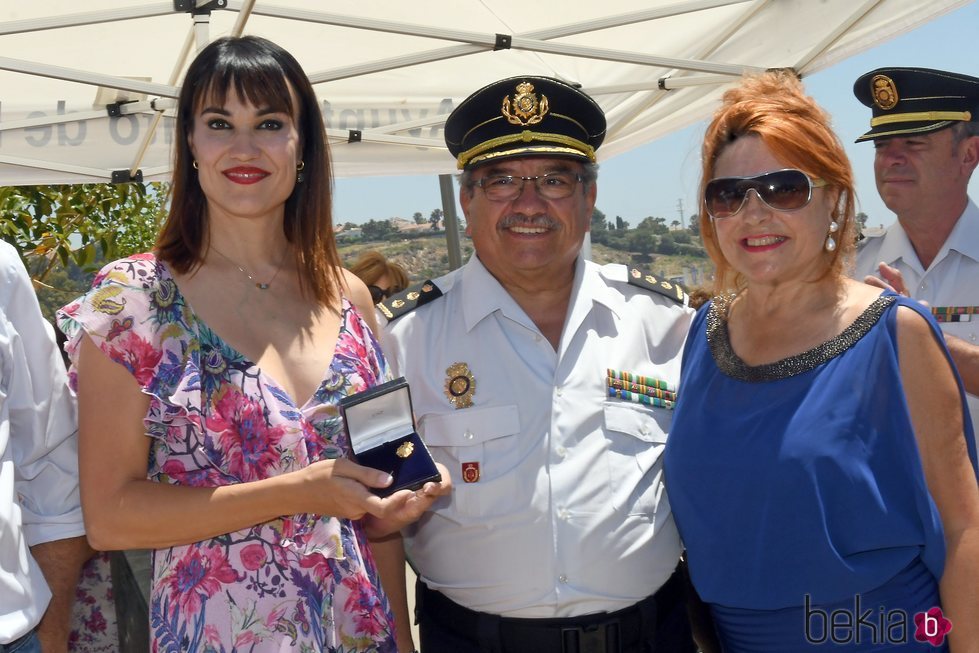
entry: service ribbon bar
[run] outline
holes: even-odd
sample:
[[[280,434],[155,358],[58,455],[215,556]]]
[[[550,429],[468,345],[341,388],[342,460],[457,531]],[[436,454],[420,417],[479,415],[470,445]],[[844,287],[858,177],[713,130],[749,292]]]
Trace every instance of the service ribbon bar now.
[[[676,393],[669,390],[665,390],[637,383],[633,383],[616,379],[607,379],[607,383],[608,387],[658,398],[675,402],[676,400]]]
[[[610,397],[614,397],[637,403],[673,410],[675,402],[639,393],[634,393],[627,390],[620,390],[609,386],[608,391]]]
[[[609,368],[607,371],[607,379],[614,380],[624,381],[675,393],[677,389],[664,380],[653,377],[635,374],[630,372],[613,370]]]
[[[966,322],[971,321],[972,314],[979,314],[979,306],[937,306],[930,309],[937,322],[943,323],[948,322]]]
[[[664,380],[649,376],[634,374],[630,372],[607,369],[606,382],[609,397],[614,397],[633,402],[672,410],[677,398],[675,386],[672,386]]]

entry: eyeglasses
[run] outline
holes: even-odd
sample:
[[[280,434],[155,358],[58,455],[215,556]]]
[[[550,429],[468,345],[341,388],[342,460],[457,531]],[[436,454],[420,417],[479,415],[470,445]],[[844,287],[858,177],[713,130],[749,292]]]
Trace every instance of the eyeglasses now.
[[[376,304],[382,301],[392,295],[394,291],[390,289],[384,289],[372,284],[367,286],[372,298],[373,303]]]
[[[782,211],[793,211],[805,207],[811,200],[813,188],[826,186],[828,182],[811,178],[799,169],[784,169],[747,177],[721,177],[710,180],[705,187],[704,202],[708,214],[715,220],[732,217],[738,214],[746,204],[748,191],[754,191],[758,198],[771,209]]]
[[[533,181],[536,189],[540,196],[549,200],[557,200],[566,198],[572,195],[577,183],[583,181],[583,175],[576,173],[564,171],[535,176],[491,175],[477,180],[473,183],[482,189],[488,200],[495,201],[512,201],[518,198],[522,192],[526,181]]]

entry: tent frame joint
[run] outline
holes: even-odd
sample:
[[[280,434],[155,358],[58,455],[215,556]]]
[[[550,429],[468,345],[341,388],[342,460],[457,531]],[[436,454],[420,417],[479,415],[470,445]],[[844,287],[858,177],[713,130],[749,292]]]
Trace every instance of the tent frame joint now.
[[[794,76],[799,80],[802,80],[802,74],[793,67],[774,67],[766,69],[766,72],[783,72],[788,73]]]
[[[116,184],[130,183],[134,182],[139,183],[143,183],[143,174],[142,170],[136,170],[135,174],[132,174],[128,168],[123,170],[115,170],[111,172],[111,183]]]
[[[495,51],[512,49],[512,35],[497,33],[495,36],[495,43],[493,49]]]
[[[125,100],[112,103],[106,105],[106,112],[109,117],[117,118],[122,116],[122,107],[123,105],[137,102],[137,100]]]
[[[208,14],[213,10],[227,8],[228,0],[209,0],[206,2],[200,2],[200,0],[173,0],[173,6],[175,12],[189,13],[193,15]]]
[[[349,143],[362,142],[362,130],[348,130],[348,137],[347,142]]]

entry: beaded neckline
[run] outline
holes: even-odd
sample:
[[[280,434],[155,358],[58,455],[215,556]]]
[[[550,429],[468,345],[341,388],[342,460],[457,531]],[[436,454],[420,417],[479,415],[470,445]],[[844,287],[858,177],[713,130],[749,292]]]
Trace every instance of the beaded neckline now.
[[[713,301],[706,317],[706,335],[713,358],[719,369],[726,375],[739,380],[750,382],[759,382],[783,379],[807,372],[841,354],[853,346],[875,325],[886,310],[897,298],[893,295],[882,295],[872,302],[856,319],[837,336],[805,352],[770,363],[756,366],[749,366],[732,350],[725,315],[729,301]]]

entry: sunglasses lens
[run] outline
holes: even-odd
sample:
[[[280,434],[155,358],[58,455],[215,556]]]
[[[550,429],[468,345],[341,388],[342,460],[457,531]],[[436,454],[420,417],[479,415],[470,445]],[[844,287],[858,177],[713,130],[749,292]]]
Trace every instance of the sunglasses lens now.
[[[793,210],[801,208],[808,203],[810,196],[810,187],[808,177],[800,171],[794,170],[784,170],[765,175],[764,180],[759,179],[760,186],[758,191],[765,203],[776,210]]]
[[[706,207],[709,214],[715,218],[723,218],[732,216],[740,210],[746,194],[748,187],[743,185],[744,180],[733,178],[719,178],[710,181],[705,190]]]
[[[731,217],[742,209],[748,190],[754,190],[765,204],[776,210],[789,211],[804,207],[809,201],[811,188],[809,178],[802,171],[791,169],[771,172],[754,177],[733,177],[719,178],[709,181],[705,189],[705,204],[709,215],[716,219]]]

